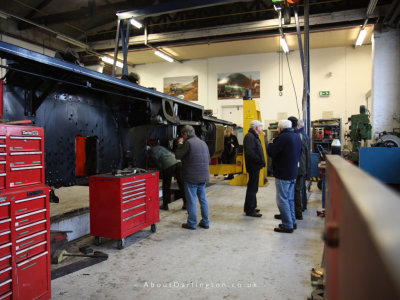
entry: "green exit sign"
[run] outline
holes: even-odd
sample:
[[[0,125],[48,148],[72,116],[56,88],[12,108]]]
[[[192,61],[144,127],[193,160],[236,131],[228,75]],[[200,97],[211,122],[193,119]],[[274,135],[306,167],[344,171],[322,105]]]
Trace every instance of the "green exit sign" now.
[[[330,91],[320,91],[319,94],[320,97],[329,97],[330,95]]]

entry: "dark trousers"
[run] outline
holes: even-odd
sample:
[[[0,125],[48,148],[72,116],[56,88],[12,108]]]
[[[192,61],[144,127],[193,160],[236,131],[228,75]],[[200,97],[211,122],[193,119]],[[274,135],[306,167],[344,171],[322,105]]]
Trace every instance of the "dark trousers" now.
[[[163,205],[169,205],[167,204],[171,202],[171,191],[170,186],[171,188],[172,175],[176,178],[180,191],[182,195],[184,204],[186,203],[186,200],[184,188],[184,184],[182,178],[182,166],[181,162],[178,163],[164,170],[163,171],[163,179],[162,183],[163,197]]]
[[[297,177],[295,185],[294,201],[295,203],[295,212],[296,218],[302,217],[302,205],[303,191],[304,179],[305,179],[304,175],[299,174]]]
[[[306,183],[306,179],[303,180],[302,197],[302,206],[303,210],[306,210],[307,208],[307,201],[308,203],[307,194]]]
[[[248,171],[249,177],[248,183],[247,185],[246,196],[244,206],[244,211],[246,214],[250,214],[254,213],[257,206],[257,202],[256,195],[258,191],[258,186],[260,170],[255,170],[257,171]]]

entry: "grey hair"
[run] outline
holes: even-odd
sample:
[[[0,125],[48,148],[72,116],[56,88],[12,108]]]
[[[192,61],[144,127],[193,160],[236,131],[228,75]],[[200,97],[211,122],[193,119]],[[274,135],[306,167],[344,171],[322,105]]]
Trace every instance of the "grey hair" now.
[[[298,123],[301,129],[302,128],[304,127],[304,121],[302,120],[298,120]]]
[[[284,120],[280,120],[278,124],[278,128],[282,129],[281,130],[289,128],[292,128],[292,122],[290,120],[286,119]]]
[[[250,126],[253,130],[254,129],[259,126],[263,126],[263,124],[258,120],[253,120],[252,122],[251,120]]]
[[[189,136],[187,137],[191,137],[195,136],[195,131],[193,127],[189,125],[185,125],[181,130],[181,135],[187,134]]]

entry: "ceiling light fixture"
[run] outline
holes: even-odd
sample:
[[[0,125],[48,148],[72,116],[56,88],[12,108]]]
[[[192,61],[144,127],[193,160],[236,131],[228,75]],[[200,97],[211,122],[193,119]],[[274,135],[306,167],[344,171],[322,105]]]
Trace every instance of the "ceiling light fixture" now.
[[[134,26],[139,29],[143,26],[141,23],[136,20],[132,18],[130,19],[130,23]]]
[[[154,54],[158,56],[171,63],[174,62],[174,59],[166,54],[158,50],[155,50]]]
[[[114,59],[110,57],[106,56],[104,56],[101,58],[103,62],[113,65],[114,63]],[[122,68],[123,68],[123,63],[117,60],[116,65],[117,67]]]
[[[363,28],[362,27],[359,33],[358,37],[355,44],[356,48],[358,46],[361,46],[363,43],[367,33],[365,29]]]
[[[281,37],[280,41],[282,48],[284,52],[285,53],[289,53],[290,50],[286,40],[284,36],[282,37]]]

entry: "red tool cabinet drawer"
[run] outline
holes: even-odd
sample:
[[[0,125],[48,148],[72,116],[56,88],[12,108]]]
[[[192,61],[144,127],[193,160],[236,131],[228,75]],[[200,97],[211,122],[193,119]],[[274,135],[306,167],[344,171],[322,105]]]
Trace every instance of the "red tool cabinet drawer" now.
[[[0,233],[7,231],[9,231],[11,227],[11,218],[7,218],[9,219],[4,219],[0,221]]]
[[[145,223],[146,221],[146,211],[143,211],[139,213],[128,217],[124,219],[123,220],[122,227],[122,231],[125,231],[137,226]]]
[[[6,153],[7,151],[6,144],[2,143],[1,142],[6,140],[0,140],[0,149],[0,153]]]
[[[44,241],[37,244],[16,252],[16,262],[18,263],[25,260],[30,258],[47,250],[47,241]]]
[[[18,251],[32,246],[36,244],[46,240],[47,231],[45,230],[42,231],[34,234],[17,240],[16,243],[16,250]]]
[[[3,257],[7,257],[5,256],[11,255],[11,248],[12,244],[10,241],[9,243],[1,245],[0,248],[0,258]]]
[[[38,153],[36,154],[32,154],[20,155],[24,153],[18,153],[12,152],[7,160],[10,165],[10,167],[21,167],[38,166],[42,165],[42,152],[29,152],[32,153]]]
[[[122,208],[123,212],[124,210],[132,207],[135,206],[139,205],[143,203],[146,203],[146,199],[145,195],[142,195],[140,196],[126,199],[122,201]]]
[[[6,161],[4,160],[0,160],[0,174],[5,174],[6,172]]]
[[[38,136],[35,137],[31,136],[18,136],[10,135],[9,138],[9,150],[14,152],[16,151],[21,152],[34,151],[38,151],[42,150],[42,138]]]
[[[123,221],[127,220],[130,217],[139,213],[147,211],[146,210],[146,203],[142,203],[135,206],[128,208],[124,209],[122,212],[122,217]]]
[[[5,218],[9,218],[10,216],[10,202],[0,202],[0,220]],[[4,197],[5,199],[7,198],[5,197]]]
[[[0,295],[3,294],[7,293],[7,292],[11,291],[12,287],[12,279],[8,279],[0,283]]]
[[[42,271],[47,269],[49,258],[48,251],[43,253],[26,260],[17,264],[17,269],[18,291],[17,293],[18,299],[31,299],[34,294],[36,299],[39,298],[45,294],[50,292],[50,283],[48,279],[47,272]]]
[[[7,255],[3,257],[0,257],[0,269],[2,269],[7,268],[11,266],[11,256],[12,258],[11,254],[9,255]]]
[[[11,231],[9,230],[5,230],[7,231],[0,232],[0,245],[6,243],[10,242],[11,240]]]
[[[42,183],[42,179],[44,172],[43,166],[32,166],[28,167],[12,167],[10,168],[9,179],[10,185],[9,183],[10,188],[21,187],[29,185],[38,184]]]
[[[8,292],[0,296],[0,300],[8,300],[13,298],[11,298],[12,296],[12,291],[11,291],[9,292]]]
[[[46,219],[46,209],[42,209],[40,210],[31,212],[31,213],[20,215],[15,218],[16,220],[15,225],[18,229],[18,227],[27,225],[37,221]]]
[[[2,282],[7,281],[7,280],[12,278],[12,267],[10,267],[0,270],[0,282]]]
[[[42,221],[37,221],[37,222],[16,228],[15,235],[16,239],[19,239],[26,236],[31,235],[37,232],[42,231],[46,229],[46,220],[40,220]]]
[[[15,213],[17,216],[19,215],[28,213],[33,211],[42,209],[46,208],[46,195],[41,195],[39,196],[35,196],[33,197],[16,200],[15,201]]]
[[[6,173],[2,172],[0,174],[0,189],[5,189],[6,187]]]

